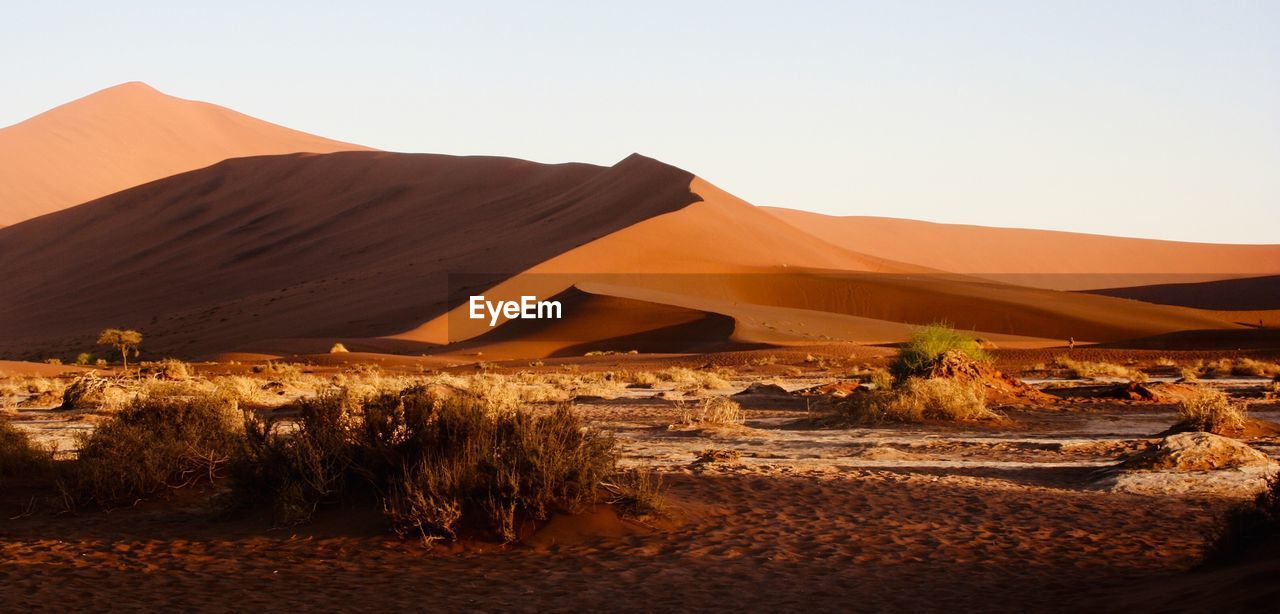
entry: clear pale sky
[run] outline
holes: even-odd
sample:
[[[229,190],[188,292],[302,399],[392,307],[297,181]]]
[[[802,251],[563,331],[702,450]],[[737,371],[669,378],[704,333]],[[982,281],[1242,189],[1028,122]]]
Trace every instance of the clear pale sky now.
[[[1042,228],[1195,241],[1280,243],[1280,1],[797,2],[214,2],[6,2],[0,5],[0,53],[4,57],[0,125],[12,124],[66,101],[124,81],[141,80],[178,97],[206,100],[301,130],[389,150],[512,156],[547,162],[579,161],[610,165],[635,150],[688,170],[751,202],[844,215],[880,215],[947,222]]]

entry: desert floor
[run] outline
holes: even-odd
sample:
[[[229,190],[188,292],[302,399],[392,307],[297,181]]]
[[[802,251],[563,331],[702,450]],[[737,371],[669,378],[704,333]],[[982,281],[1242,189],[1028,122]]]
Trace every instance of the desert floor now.
[[[325,509],[312,526],[273,530],[263,518],[222,518],[206,487],[106,513],[24,514],[22,499],[11,492],[0,498],[0,598],[7,609],[285,609],[364,610],[474,608],[525,611],[609,610],[898,611],[977,609],[998,611],[1251,608],[1277,597],[1272,566],[1262,571],[1195,571],[1219,516],[1248,495],[1216,488],[1215,475],[1204,474],[1142,490],[1116,488],[1100,478],[1100,470],[1147,445],[1176,419],[1170,404],[1071,398],[1049,407],[1004,407],[1008,423],[983,427],[937,424],[831,428],[817,424],[820,400],[783,393],[738,395],[747,419],[741,426],[672,429],[688,399],[671,385],[631,389],[618,398],[581,397],[575,404],[588,421],[614,431],[623,442],[623,465],[656,468],[668,484],[669,518],[649,523],[623,521],[604,505],[584,515],[556,517],[517,546],[473,543],[430,547],[396,538],[378,529],[377,510]],[[743,368],[726,389],[697,394],[731,394],[756,381],[769,381],[789,391],[840,380],[841,367],[807,368],[803,363],[787,372]],[[92,428],[93,417],[28,406],[13,419],[42,440],[68,442],[73,431]],[[1230,378],[1211,383],[1252,400],[1250,417],[1280,425],[1280,406],[1269,396],[1270,379]],[[1273,457],[1280,453],[1280,438],[1265,435],[1249,442]],[[695,462],[705,450],[722,450],[723,461]],[[1097,386],[1099,382],[1055,381],[1058,388]]]

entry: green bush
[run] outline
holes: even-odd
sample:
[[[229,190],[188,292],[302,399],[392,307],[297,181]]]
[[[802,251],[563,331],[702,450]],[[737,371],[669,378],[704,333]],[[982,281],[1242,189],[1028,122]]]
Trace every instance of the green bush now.
[[[955,350],[962,353],[970,359],[979,362],[989,362],[991,357],[982,349],[980,342],[972,335],[955,329],[944,323],[935,323],[919,329],[900,350],[896,359],[890,366],[890,371],[898,382],[906,381],[909,377],[927,376],[930,371],[947,352]]]

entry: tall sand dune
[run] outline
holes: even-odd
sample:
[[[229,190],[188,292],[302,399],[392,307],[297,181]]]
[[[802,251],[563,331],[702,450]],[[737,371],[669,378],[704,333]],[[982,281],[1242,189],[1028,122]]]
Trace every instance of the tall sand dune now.
[[[9,225],[164,177],[199,168],[233,157],[302,152],[323,153],[367,148],[315,136],[266,122],[216,105],[170,97],[142,83],[134,82],[112,87],[58,107],[17,124],[0,129],[0,226]]]
[[[359,349],[417,354],[471,348],[494,355],[546,356],[596,349],[688,349],[845,340],[882,343],[904,339],[916,325],[944,319],[998,341],[1030,347],[1061,344],[1065,338],[1110,343],[1173,333],[1243,328],[1216,312],[1005,284],[865,254],[815,236],[680,169],[635,154],[611,167],[576,164],[545,165],[515,159],[370,152],[241,157],[133,188],[0,230],[0,295],[13,298],[0,304],[0,357],[70,356],[91,346],[95,332],[107,326],[142,329],[150,353],[193,357],[223,351],[322,352],[337,338]],[[467,296],[482,293],[491,298],[573,296],[563,322],[489,324],[459,316]]]
[[[858,216],[841,217],[767,206],[764,210],[795,227],[831,243],[874,256],[952,272],[979,276],[1025,285],[1066,290],[1127,287],[1154,284],[1186,283],[1280,274],[1280,245],[1228,245],[1139,239],[1050,231],[933,223],[893,218]]]
[[[150,351],[188,355],[231,349],[267,339],[381,336],[409,328],[447,310],[448,274],[470,273],[481,287],[492,284],[564,252],[650,217],[682,208],[695,201],[688,173],[637,155],[610,167],[575,164],[548,165],[503,158],[357,152],[241,158],[165,179],[0,230],[0,336],[0,355],[37,356],[84,349],[95,331],[111,325],[143,329]]]

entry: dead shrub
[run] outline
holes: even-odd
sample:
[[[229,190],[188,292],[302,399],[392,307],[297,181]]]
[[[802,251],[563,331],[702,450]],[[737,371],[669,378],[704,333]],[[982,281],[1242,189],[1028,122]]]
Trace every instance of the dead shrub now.
[[[131,400],[134,396],[119,379],[101,377],[92,371],[75,377],[63,392],[60,410],[70,410],[98,409],[112,411],[118,410]]]
[[[299,401],[300,425],[296,433],[284,433],[251,420],[245,455],[234,465],[235,487],[240,502],[271,502],[281,523],[306,521],[322,502],[364,497],[378,501],[395,533],[427,540],[455,538],[462,527],[470,527],[510,542],[516,539],[521,521],[545,519],[553,511],[572,511],[596,499],[597,486],[614,470],[616,443],[609,433],[586,428],[566,404],[538,416],[524,410],[494,411],[489,403],[467,392],[439,397],[423,386],[361,399],[331,395],[312,401]]]
[[[215,394],[195,397],[177,398],[151,396],[139,397],[102,423],[92,433],[79,437],[79,454],[70,470],[70,487],[78,502],[104,507],[130,503],[162,491],[214,479],[239,448],[242,437],[239,413],[234,402]]]
[[[17,475],[30,475],[42,473],[49,468],[52,462],[52,451],[35,444],[27,433],[4,419],[0,419],[0,484],[4,483],[7,479]]]
[[[278,421],[261,418],[253,412],[244,412],[245,445],[231,465],[230,473],[233,479],[232,501],[238,506],[251,507],[262,504],[271,506],[276,524],[288,526],[310,521],[321,501],[339,494],[355,462],[352,441],[356,425],[353,400],[342,391],[331,391],[312,398],[299,399],[290,405],[298,410],[297,429],[290,433],[282,433]]]

